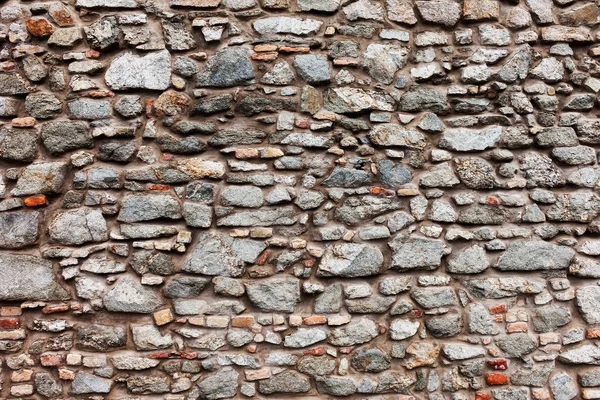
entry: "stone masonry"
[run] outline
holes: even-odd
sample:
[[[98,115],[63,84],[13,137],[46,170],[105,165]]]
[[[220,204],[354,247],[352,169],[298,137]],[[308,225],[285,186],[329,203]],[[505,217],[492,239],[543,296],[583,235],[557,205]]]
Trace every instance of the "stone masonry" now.
[[[600,399],[600,0],[4,0],[0,4],[0,399],[174,400],[219,399],[532,400]]]

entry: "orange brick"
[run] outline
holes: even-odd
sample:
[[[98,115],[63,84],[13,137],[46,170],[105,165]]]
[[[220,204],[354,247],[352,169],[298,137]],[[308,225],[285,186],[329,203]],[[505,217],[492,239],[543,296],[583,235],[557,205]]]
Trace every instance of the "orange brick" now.
[[[261,44],[254,46],[254,51],[258,53],[261,52],[272,52],[277,51],[277,47],[276,45],[268,44]]]
[[[66,304],[59,304],[61,305],[56,305],[52,306],[52,305],[44,307],[41,311],[45,314],[50,314],[68,311],[70,307]]]
[[[321,346],[319,346],[314,348],[305,350],[304,349],[303,354],[308,355],[308,354],[315,355],[321,355],[325,352],[323,347]]]
[[[49,204],[45,195],[37,195],[35,196],[25,198],[24,202],[26,206],[31,207],[43,206]]]
[[[593,339],[600,338],[600,330],[598,329],[588,329],[586,332],[586,337],[589,339]]]
[[[508,377],[503,374],[495,373],[491,374],[488,374],[486,378],[486,382],[490,385],[503,385],[508,384]]]
[[[114,95],[114,93],[110,91],[104,91],[100,90],[98,91],[91,91],[87,93],[88,98],[89,97],[96,98],[113,97]]]
[[[490,307],[490,312],[493,314],[503,314],[507,312],[507,308],[506,304],[500,304],[498,305],[497,305]]]
[[[528,324],[525,322],[514,322],[516,323],[512,323],[508,324],[507,328],[507,332],[509,333],[522,332],[528,332]]]
[[[327,318],[323,316],[316,315],[304,318],[304,323],[307,325],[319,325],[324,324],[327,322]]]
[[[250,327],[254,322],[254,317],[252,316],[235,316],[237,317],[233,317],[231,323],[233,328],[234,327]]]
[[[310,51],[310,47],[305,47],[307,46],[298,47],[284,46],[279,48],[280,53],[281,52],[290,53],[309,53]]]
[[[491,398],[491,394],[488,393],[478,392],[477,391],[475,400],[490,400]]]
[[[270,61],[274,60],[278,58],[278,53],[276,52],[267,52],[263,53],[255,53],[252,55],[252,59],[256,61]]]
[[[21,307],[15,307],[7,306],[5,307],[1,307],[0,310],[0,316],[18,316],[22,315],[22,311]]]
[[[95,59],[99,58],[101,54],[98,51],[90,49],[88,50],[87,50],[85,54],[87,58]]]
[[[148,190],[153,191],[166,191],[170,190],[170,186],[168,185],[154,184],[152,184],[148,186]]]
[[[35,126],[36,121],[34,118],[30,117],[24,117],[20,118],[14,118],[12,121],[12,126],[15,127],[31,127]]]
[[[0,321],[0,329],[16,329],[20,328],[20,322],[19,318],[1,318]]]

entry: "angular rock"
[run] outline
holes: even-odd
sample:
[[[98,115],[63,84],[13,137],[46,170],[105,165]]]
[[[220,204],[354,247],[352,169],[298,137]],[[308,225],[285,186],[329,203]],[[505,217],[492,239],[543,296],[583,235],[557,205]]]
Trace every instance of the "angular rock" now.
[[[294,278],[278,278],[273,278],[248,282],[245,283],[246,291],[250,301],[253,305],[263,311],[293,312],[296,304],[300,302],[300,289],[299,280]]]
[[[81,209],[59,212],[54,217],[48,228],[49,236],[54,242],[66,245],[80,245],[89,242],[101,242],[107,240],[108,234],[106,222],[100,210]]]
[[[44,259],[29,255],[7,253],[0,253],[0,300],[7,301],[54,301],[67,300],[71,298],[70,293],[58,283],[52,268],[52,263]]]
[[[175,196],[167,195],[144,194],[142,195],[128,195],[123,198],[120,211],[117,217],[118,221],[131,223],[134,222],[147,221],[162,218],[177,219],[181,218],[180,204]]]
[[[395,146],[416,149],[423,149],[427,144],[425,136],[413,128],[405,128],[395,124],[379,124],[369,133],[369,137],[375,145],[388,147]]]
[[[92,134],[86,123],[81,121],[51,121],[45,122],[42,126],[41,133],[42,141],[44,145],[52,155],[60,155],[68,151],[85,148],[91,148],[93,145],[93,139]]]
[[[417,238],[404,238],[398,237],[388,244],[392,250],[391,268],[402,271],[417,270],[436,270],[441,264],[441,259],[445,253],[443,243],[437,240]]]
[[[137,279],[128,276],[120,278],[113,288],[104,296],[103,301],[105,308],[109,311],[116,312],[139,313],[152,313],[159,306],[163,303],[162,299],[152,290],[141,285]]]
[[[6,212],[0,214],[0,249],[16,249],[28,246],[34,244],[38,239],[40,235],[40,226],[44,219],[42,213],[38,212],[27,212],[22,211],[18,212]]]
[[[304,19],[292,17],[268,17],[253,22],[252,26],[259,34],[263,35],[275,33],[289,33],[302,36],[307,35],[312,35],[318,32],[323,23],[324,22],[312,19]]]
[[[481,131],[474,131],[462,129],[454,130],[446,130],[443,134],[438,147],[456,151],[481,151],[490,148],[495,147],[502,134],[502,127],[498,126],[494,126]]]
[[[320,276],[362,277],[374,275],[379,273],[383,264],[383,256],[380,249],[376,246],[364,244],[340,244],[332,245],[327,247],[318,267],[317,274]]]
[[[131,53],[125,53],[119,56],[112,61],[104,76],[107,86],[114,90],[144,89],[153,90],[166,90],[170,86],[171,72],[171,60],[169,52],[166,50],[156,52],[147,54],[143,56],[138,56]]]
[[[253,83],[255,78],[254,68],[250,60],[248,52],[245,48],[237,47],[225,48],[220,50],[212,57],[208,60],[204,72],[197,75],[196,84],[199,87],[229,87],[241,85],[247,85]]]
[[[405,67],[408,61],[409,49],[403,46],[380,44],[370,44],[364,54],[364,59],[363,64],[370,76],[380,82],[387,84],[391,84],[397,71]]]
[[[514,242],[510,244],[508,248],[499,258],[494,267],[502,271],[522,271],[551,270],[564,269],[568,268],[575,254],[574,250],[568,247],[542,241],[530,241],[528,242]]]

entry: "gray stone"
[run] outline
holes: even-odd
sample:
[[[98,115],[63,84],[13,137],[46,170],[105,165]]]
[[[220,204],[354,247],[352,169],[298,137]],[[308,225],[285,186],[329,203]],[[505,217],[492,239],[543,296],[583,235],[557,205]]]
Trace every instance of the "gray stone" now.
[[[335,12],[339,8],[340,4],[340,0],[298,0],[298,7],[303,11],[312,11],[331,12]]]
[[[525,333],[514,333],[509,335],[503,336],[496,339],[496,345],[505,353],[507,357],[515,358],[519,358],[531,353],[537,348],[537,341]]]
[[[485,351],[482,347],[460,344],[448,344],[444,345],[442,350],[445,357],[452,361],[461,360],[465,360],[483,356],[487,355]]]
[[[117,23],[117,19],[113,16],[105,16],[88,26],[84,27],[84,31],[88,44],[94,49],[103,51],[117,45],[123,34]]]
[[[495,324],[495,322],[489,314],[486,308],[480,303],[474,303],[469,306],[468,321],[468,328],[469,332],[473,334],[490,335],[496,335],[500,332],[498,328]]]
[[[40,235],[40,226],[44,219],[42,213],[38,212],[30,212],[20,211],[18,212],[6,212],[0,214],[0,248],[5,249],[16,249],[28,246],[34,244],[38,239]]]
[[[554,127],[543,129],[535,135],[535,143],[541,147],[567,147],[576,146],[579,144],[577,136],[573,128],[569,127]]]
[[[492,165],[480,158],[464,158],[455,160],[457,174],[462,183],[469,188],[481,190],[482,189],[493,189],[496,185],[496,177]]]
[[[334,346],[353,346],[369,342],[379,335],[377,324],[369,318],[361,318],[359,319],[354,319],[346,325],[331,330],[328,335],[328,342]]]
[[[548,57],[543,59],[537,66],[530,70],[529,75],[535,78],[540,79],[548,83],[553,83],[562,80],[564,73],[564,69],[561,61],[560,61],[554,57]]]
[[[461,17],[461,13],[460,6],[455,2],[448,0],[433,0],[429,1],[416,1],[415,4],[419,12],[424,20],[431,23],[443,25],[447,27],[455,26]]]
[[[427,145],[427,141],[424,135],[413,128],[405,128],[395,124],[379,124],[369,133],[369,137],[373,144],[380,146],[389,147],[394,146],[405,147],[415,149],[423,149]]]
[[[454,290],[450,287],[426,287],[424,288],[419,288],[411,292],[411,298],[417,302],[421,307],[429,309],[456,305],[458,301]]]
[[[354,188],[368,185],[372,182],[373,176],[370,172],[360,169],[336,166],[326,179],[321,182],[322,185],[332,187],[337,187]]]
[[[579,383],[584,387],[595,387],[600,386],[600,369],[592,369],[587,371],[579,373],[578,376]]]
[[[237,212],[221,218],[217,222],[217,226],[236,226],[240,227],[255,226],[294,225],[297,221],[297,217],[293,208],[285,207],[269,210],[249,211]]]
[[[259,381],[258,389],[259,393],[263,394],[286,393],[305,393],[310,391],[311,387],[309,379],[305,376],[295,371],[286,371],[267,379]]]
[[[300,301],[300,287],[299,280],[294,278],[275,278],[253,281],[245,283],[246,290],[250,301],[253,305],[263,311],[293,312],[296,304]]]
[[[423,187],[435,188],[440,187],[452,187],[458,185],[460,182],[456,176],[451,166],[448,162],[446,162],[439,164],[430,169],[430,171],[422,175],[418,184]]]
[[[199,87],[229,87],[241,85],[247,85],[253,83],[255,78],[254,69],[249,57],[248,51],[244,48],[231,47],[221,49],[212,57],[208,60],[204,72],[197,75],[196,85]]]
[[[169,298],[190,298],[199,296],[209,283],[209,279],[198,277],[177,277],[169,280],[165,285],[163,289],[164,295]]]
[[[571,377],[567,373],[563,372],[558,372],[551,377],[549,383],[550,388],[554,396],[554,400],[569,400],[574,398],[578,396],[578,391],[575,383]]]
[[[317,274],[323,276],[361,277],[375,275],[379,273],[383,264],[383,256],[380,249],[376,246],[364,244],[349,244],[336,244],[327,247],[318,267]]]
[[[194,49],[198,45],[192,34],[188,30],[184,22],[173,20],[162,19],[161,22],[162,32],[167,48],[172,51],[182,51]]]
[[[393,340],[404,340],[416,335],[420,327],[420,323],[417,321],[412,321],[408,319],[396,319],[391,321],[390,328],[390,338]]]
[[[502,127],[498,126],[494,126],[480,131],[475,131],[463,129],[451,130],[446,130],[443,134],[439,144],[439,147],[451,150],[464,152],[471,151],[481,151],[486,149],[495,147],[502,134]]]
[[[564,194],[557,196],[557,202],[550,207],[546,213],[549,220],[553,221],[589,223],[600,214],[600,198],[596,195],[592,193],[573,193],[571,194]]]
[[[183,271],[188,272],[215,276],[217,275],[238,277],[244,272],[244,263],[254,263],[258,257],[266,248],[266,244],[262,242],[246,239],[235,239],[227,235],[223,235],[212,233],[204,233],[200,235],[199,240],[182,268]]]
[[[253,186],[230,186],[225,188],[221,195],[221,204],[225,206],[231,206],[255,208],[263,206],[263,196],[262,191],[260,188]]]
[[[446,270],[451,273],[462,274],[474,274],[484,272],[489,266],[485,249],[478,245],[474,245],[467,248],[449,259],[447,265]]]
[[[557,307],[550,306],[544,307],[535,310],[532,316],[532,321],[535,332],[554,332],[560,327],[567,325],[572,319],[570,310],[563,307]]]
[[[126,346],[127,336],[125,327],[121,326],[113,326],[97,324],[93,324],[91,325],[81,325],[77,327],[77,348],[84,350],[91,351],[105,352]]]
[[[537,365],[530,369],[521,368],[516,371],[511,375],[510,380],[513,385],[523,386],[544,387],[548,381],[549,376],[551,372],[555,369],[553,363],[544,363],[546,364]]]
[[[400,98],[398,105],[398,110],[404,112],[419,112],[427,110],[439,115],[447,114],[450,110],[450,107],[448,103],[447,94],[430,86],[413,84],[409,88]]]
[[[72,150],[84,148],[91,148],[93,145],[93,139],[90,130],[85,122],[79,121],[53,121],[45,122],[42,126],[41,133],[42,141],[44,145],[52,155],[59,155]]]
[[[298,75],[309,84],[314,85],[325,84],[329,82],[331,78],[331,73],[329,63],[326,57],[324,56],[312,54],[302,54],[295,56],[293,63]]]
[[[62,102],[55,95],[48,93],[37,93],[33,94],[29,94],[25,100],[25,110],[28,114],[37,119],[43,119],[54,118],[62,111]]]
[[[600,365],[600,347],[592,344],[585,344],[576,348],[572,348],[562,352],[558,356],[558,360],[564,363],[569,364],[577,364]]]
[[[111,379],[103,378],[89,373],[83,372],[78,372],[75,377],[73,381],[69,390],[70,393],[78,395],[78,394],[101,393],[109,393],[112,387],[113,383]]]
[[[50,398],[54,398],[62,394],[62,387],[59,381],[55,379],[50,373],[46,372],[39,372],[35,374],[34,380],[36,389],[38,393],[45,397]]]
[[[209,374],[200,381],[198,382],[197,386],[203,398],[211,400],[226,398],[231,398],[235,396],[239,385],[238,381],[239,377],[239,373],[230,367],[225,367],[214,373]]]
[[[109,311],[116,312],[139,313],[153,313],[157,307],[160,306],[163,302],[156,292],[141,285],[138,280],[132,277],[121,277],[112,289],[104,296],[103,301],[105,308]]]
[[[187,225],[198,228],[209,228],[212,224],[212,215],[213,211],[211,206],[189,202],[185,202],[183,205],[182,215],[185,220]]]
[[[299,372],[309,375],[314,376],[319,376],[332,374],[334,372],[336,364],[335,360],[322,358],[324,357],[307,355],[303,357],[298,361],[297,368]]]
[[[106,222],[100,210],[82,209],[77,210],[58,212],[54,217],[48,228],[49,235],[52,241],[65,245],[80,245],[89,242],[99,242],[106,241],[108,237],[107,227]]]
[[[396,199],[392,198],[382,198],[371,196],[365,196],[360,198],[349,198],[344,201],[343,205],[337,208],[334,213],[334,218],[348,225],[354,225],[372,218],[378,215],[391,211],[397,210],[401,208],[400,202]]]
[[[595,324],[600,323],[600,287],[596,286],[584,286],[577,289],[575,293],[576,295],[576,304],[583,319],[589,324]]]
[[[144,250],[134,253],[130,260],[130,265],[137,273],[142,275],[149,272],[159,275],[171,275],[176,271],[176,267],[170,255],[156,251]]]
[[[167,334],[163,336],[156,326],[152,325],[137,326],[133,325],[131,327],[133,341],[137,350],[155,350],[169,348],[173,343],[171,334]]]
[[[3,126],[5,127],[0,128],[0,159],[10,160],[24,162],[31,162],[37,157],[38,151],[39,134],[36,130],[13,129]]]
[[[483,45],[508,46],[511,42],[511,38],[510,31],[501,25],[497,24],[483,24],[478,26],[479,34],[482,46]]]
[[[353,21],[361,19],[379,21],[383,21],[383,9],[380,3],[370,0],[359,0],[346,6],[342,9],[345,16],[348,20]]]
[[[181,219],[181,214],[179,201],[174,196],[158,194],[140,194],[138,195],[128,195],[123,198],[120,210],[117,219],[122,222],[134,222],[147,221],[162,218],[177,219]]]
[[[0,73],[0,95],[8,96],[31,93],[33,89],[25,79],[20,75],[16,73]]]
[[[533,14],[534,19],[536,23],[543,24],[554,23],[553,4],[551,0],[526,0],[525,2]]]
[[[328,88],[325,94],[324,103],[325,109],[339,114],[352,113],[356,113],[368,110],[390,111],[394,111],[394,99],[388,95],[373,91],[360,89],[361,88],[342,87],[338,88]]]
[[[77,99],[66,104],[71,118],[75,119],[94,120],[112,117],[112,108],[109,100],[85,99]]]
[[[282,86],[290,84],[294,81],[295,76],[291,68],[287,62],[278,62],[267,72],[263,76],[260,80],[262,84]]]
[[[436,270],[441,264],[441,259],[444,254],[444,247],[442,242],[437,240],[406,237],[408,238],[397,237],[388,244],[392,250],[392,255],[391,268],[402,271],[419,270]]]
[[[171,60],[169,52],[166,50],[156,52],[147,54],[143,56],[138,56],[131,53],[125,53],[119,56],[112,61],[104,77],[107,85],[114,90],[142,89],[155,90],[166,90],[170,86],[171,72]]]
[[[315,300],[314,305],[314,309],[315,313],[338,313],[342,306],[342,285],[339,283],[334,283],[326,288]]]
[[[562,186],[565,184],[566,180],[561,170],[554,164],[550,158],[545,155],[529,152],[519,157],[520,167],[523,172],[526,179],[527,179],[527,188],[542,187],[552,188]]]
[[[574,147],[557,147],[552,149],[551,156],[552,158],[561,163],[569,165],[584,165],[595,164],[596,160],[596,154],[595,150],[591,147],[585,146],[579,146],[575,145]]]
[[[285,347],[296,348],[300,348],[307,347],[324,340],[327,338],[327,334],[323,330],[316,328],[300,328],[295,332],[286,336],[285,335],[284,344]]]
[[[510,244],[508,248],[499,258],[494,267],[502,271],[524,271],[547,270],[555,270],[568,268],[575,254],[574,250],[568,247],[542,241],[530,241],[528,242],[514,242]]]
[[[406,47],[394,45],[378,44],[369,44],[364,54],[364,59],[363,64],[370,76],[380,82],[387,84],[392,84],[397,71],[405,67],[408,61],[409,49]]]
[[[257,20],[253,22],[252,26],[259,34],[264,35],[274,33],[290,33],[296,35],[313,35],[319,30],[323,23],[324,22],[312,19],[305,19],[281,16],[282,17],[270,17]]]
[[[34,256],[21,254],[14,254],[5,252],[0,254],[0,299],[4,301],[26,301],[30,300],[51,301],[69,300],[72,296],[56,281],[56,277],[53,271],[51,262]]]
[[[333,376],[320,376],[316,378],[316,382],[317,390],[319,393],[331,395],[336,397],[345,396],[349,396],[357,392],[357,388],[355,383],[352,378]]]

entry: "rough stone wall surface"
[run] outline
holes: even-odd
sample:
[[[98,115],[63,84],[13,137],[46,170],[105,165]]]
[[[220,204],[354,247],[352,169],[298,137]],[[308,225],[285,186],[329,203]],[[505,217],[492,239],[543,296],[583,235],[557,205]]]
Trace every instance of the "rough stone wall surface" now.
[[[600,195],[598,93],[600,89],[599,0],[101,0],[25,1],[8,0],[0,6],[0,399],[110,399],[341,398],[463,400],[600,399]]]

